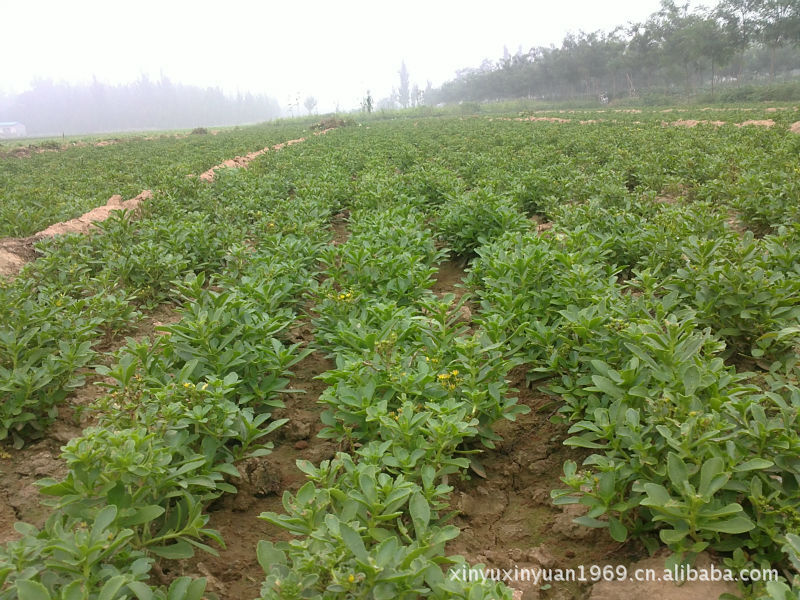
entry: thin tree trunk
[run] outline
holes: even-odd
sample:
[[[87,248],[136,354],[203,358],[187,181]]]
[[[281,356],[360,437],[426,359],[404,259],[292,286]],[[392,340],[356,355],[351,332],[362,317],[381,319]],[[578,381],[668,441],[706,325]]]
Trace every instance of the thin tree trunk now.
[[[713,57],[711,60],[711,89],[712,99],[714,98],[715,84],[715,63]]]
[[[775,69],[776,49],[773,45],[770,49],[770,80],[774,83],[775,75]]]

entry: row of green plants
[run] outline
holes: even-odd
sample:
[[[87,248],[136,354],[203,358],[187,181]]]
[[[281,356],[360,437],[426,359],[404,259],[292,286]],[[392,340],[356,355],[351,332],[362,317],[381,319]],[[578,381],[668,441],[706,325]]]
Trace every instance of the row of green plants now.
[[[138,220],[121,211],[102,224],[100,234],[91,236],[69,235],[41,242],[38,249],[43,255],[31,264],[12,282],[0,281],[0,440],[10,439],[18,448],[26,440],[38,436],[55,415],[57,407],[71,390],[83,384],[84,375],[81,369],[98,357],[97,349],[134,328],[144,314],[170,298],[173,281],[192,273],[217,270],[225,263],[229,248],[237,242],[237,231],[228,225],[213,222],[209,215],[190,214],[185,210]]]
[[[109,380],[107,394],[92,407],[93,425],[62,448],[68,474],[60,480],[45,479],[38,483],[54,512],[41,529],[27,524],[16,525],[21,538],[0,549],[0,598],[19,599],[197,599],[204,597],[206,580],[177,577],[167,588],[161,565],[164,561],[191,557],[197,549],[216,554],[213,544],[225,547],[219,533],[209,527],[204,507],[224,493],[236,493],[237,461],[268,454],[273,444],[265,439],[286,421],[270,419],[272,408],[283,406],[279,395],[288,385],[291,368],[308,353],[287,340],[287,329],[296,323],[300,300],[313,282],[319,253],[327,240],[325,223],[331,211],[323,202],[298,199],[265,203],[263,198],[235,195],[248,187],[230,176],[228,182],[183,203],[240,201],[245,211],[228,226],[249,232],[249,245],[230,245],[222,274],[191,273],[174,282],[170,295],[179,303],[180,321],[159,328],[154,338],[128,339],[110,366],[96,369]]]
[[[789,253],[797,234],[790,228],[758,240],[725,229],[718,238],[718,217],[701,218],[708,206],[663,207],[653,216],[589,203],[567,211],[546,234],[511,232],[479,247],[468,280],[481,302],[482,311],[477,320],[500,343],[521,348],[521,358],[530,366],[529,379],[561,399],[560,418],[571,426],[565,444],[586,449],[590,453],[580,466],[569,460],[564,466],[564,489],[552,492],[556,504],[583,504],[587,513],[576,521],[586,526],[607,528],[612,539],[622,542],[635,538],[653,552],[662,542],[674,552],[672,560],[691,560],[702,550],[721,552],[732,568],[789,566],[796,555],[788,541],[797,533],[798,487],[798,399],[796,356],[798,315],[796,298],[797,272]],[[728,359],[742,355],[764,359],[769,370],[758,374],[737,371]],[[790,592],[785,582],[747,592],[781,599]],[[597,223],[597,212],[615,217]],[[661,229],[667,214],[675,226]],[[680,216],[696,210],[687,220]]]
[[[440,299],[431,292],[436,265],[447,253],[435,245],[424,211],[403,197],[362,180],[364,186],[351,201],[348,241],[328,248],[321,254],[325,277],[315,292],[314,321],[316,345],[334,359],[337,367],[319,376],[328,385],[318,401],[325,406],[320,437],[336,440],[344,451],[316,466],[304,460],[297,463],[309,480],[295,494],[284,492],[283,514],[263,513],[262,518],[294,535],[290,542],[260,542],[257,555],[267,574],[261,598],[510,598],[510,591],[498,582],[462,582],[448,576],[451,569],[463,566],[463,558],[445,556],[445,544],[458,535],[458,529],[447,523],[451,477],[465,475],[478,442],[489,448],[497,438],[490,425],[500,418],[512,419],[523,410],[508,394],[505,376],[513,362],[499,345],[491,343],[482,331],[468,332],[466,324],[459,322],[452,295]]]

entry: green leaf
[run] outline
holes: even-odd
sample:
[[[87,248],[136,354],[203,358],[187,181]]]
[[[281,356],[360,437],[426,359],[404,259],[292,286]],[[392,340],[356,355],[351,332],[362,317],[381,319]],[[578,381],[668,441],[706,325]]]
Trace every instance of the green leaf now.
[[[745,533],[752,530],[755,526],[749,518],[745,516],[738,516],[719,522],[713,522],[708,524],[704,524],[703,528],[707,530],[714,531],[722,533],[735,534]]]
[[[661,485],[653,483],[644,483],[643,487],[648,496],[646,503],[643,500],[643,504],[651,506],[663,506],[670,502],[671,498],[667,490]]]
[[[205,578],[192,579],[188,577],[183,577],[176,580],[171,586],[167,598],[170,600],[202,600],[207,583]],[[188,585],[184,585],[182,581],[180,586],[175,585],[181,580],[188,580]]]
[[[615,399],[621,398],[624,394],[624,390],[618,387],[614,382],[607,378],[599,375],[593,375],[591,378],[595,388],[600,391]]]
[[[428,502],[422,494],[418,492],[412,495],[409,501],[409,512],[413,522],[417,538],[421,539],[427,529],[430,519],[430,507]]]
[[[709,498],[721,488],[725,485],[729,478],[728,474],[723,474],[724,462],[722,458],[718,457],[714,457],[705,461],[701,468],[701,473],[699,493],[703,496]]]
[[[272,542],[264,540],[260,540],[257,546],[257,560],[266,574],[270,573],[273,565],[286,563],[286,556],[284,552],[275,547],[275,546]]]
[[[96,517],[92,529],[92,537],[99,538],[102,534],[114,520],[117,514],[117,508],[113,505],[108,505],[101,510]]]
[[[612,538],[616,541],[621,543],[626,541],[628,533],[627,528],[617,518],[611,517],[609,520],[609,531]]]
[[[51,596],[45,586],[38,582],[27,580],[20,580],[15,582],[19,600],[51,600]]]
[[[659,531],[659,536],[664,543],[668,545],[676,544],[682,540],[686,537],[688,533],[688,529],[684,530],[668,529],[663,529]]]
[[[193,546],[184,540],[181,540],[174,544],[163,546],[153,546],[146,548],[151,552],[161,557],[174,560],[179,559],[191,558],[194,554]]]
[[[108,491],[106,497],[109,503],[121,508],[128,508],[131,504],[131,497],[123,483],[120,481]]]
[[[84,582],[80,580],[75,580],[64,588],[61,593],[61,600],[84,600]],[[1,577],[0,581],[2,581]]]
[[[699,370],[695,365],[692,365],[683,371],[683,381],[686,394],[691,396],[696,391],[700,384],[701,378]]]
[[[363,562],[368,561],[368,555],[363,541],[360,535],[346,523],[340,523],[340,532],[343,541],[347,547],[353,554],[358,559]]]
[[[667,458],[667,473],[672,484],[676,489],[683,490],[684,482],[688,481],[689,476],[687,467],[681,458],[673,452],[669,452]]]
[[[134,594],[138,600],[153,600],[153,593],[152,588],[145,583],[140,581],[133,582],[129,582],[127,586]]]
[[[734,467],[733,471],[739,472],[743,472],[755,470],[761,470],[769,468],[775,465],[772,461],[762,458],[753,458],[753,459],[743,462]]]
[[[584,515],[573,519],[573,522],[582,525],[586,527],[595,528],[606,528],[609,524],[608,522],[604,521]]]
[[[163,507],[156,505],[148,505],[137,509],[135,513],[130,516],[120,518],[119,521],[120,526],[124,527],[128,527],[150,522],[164,514],[165,510]]]
[[[125,583],[126,576],[119,575],[109,579],[103,586],[96,600],[113,600],[114,598]]]

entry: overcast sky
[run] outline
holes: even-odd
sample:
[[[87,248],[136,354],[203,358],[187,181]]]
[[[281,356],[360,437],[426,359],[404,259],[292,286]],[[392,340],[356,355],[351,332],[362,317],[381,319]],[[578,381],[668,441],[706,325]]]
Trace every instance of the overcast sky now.
[[[495,60],[501,56],[505,45],[513,55],[518,49],[559,43],[567,32],[610,30],[616,25],[642,20],[659,8],[659,0],[466,1],[408,0],[402,2],[305,0],[300,2],[175,0],[3,0],[2,13],[0,92],[24,91],[35,77],[73,82],[90,81],[93,76],[108,83],[129,82],[143,75],[156,79],[162,74],[177,82],[206,86],[218,86],[228,92],[248,91],[273,95],[284,108],[296,97],[316,96],[321,112],[335,109],[337,103],[343,111],[357,106],[368,88],[376,99],[387,96],[397,84],[400,64],[405,59],[412,83],[424,88],[428,79],[436,86],[453,77],[457,69],[479,65],[484,58]]]

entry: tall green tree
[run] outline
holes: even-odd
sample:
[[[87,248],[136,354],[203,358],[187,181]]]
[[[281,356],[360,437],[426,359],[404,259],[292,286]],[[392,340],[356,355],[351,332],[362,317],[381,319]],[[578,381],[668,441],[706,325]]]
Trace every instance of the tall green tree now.
[[[407,108],[409,105],[410,94],[408,70],[404,61],[402,61],[399,74],[400,83],[397,94],[399,103],[403,108]]]

